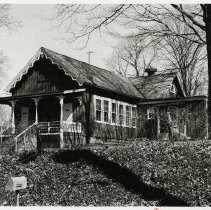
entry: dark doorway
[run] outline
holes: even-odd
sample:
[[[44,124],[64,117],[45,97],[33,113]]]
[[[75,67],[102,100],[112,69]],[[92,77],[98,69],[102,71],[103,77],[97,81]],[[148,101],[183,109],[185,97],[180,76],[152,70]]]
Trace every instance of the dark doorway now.
[[[42,99],[40,99],[38,107],[38,121],[41,122],[45,122],[60,121],[60,108],[59,99],[58,99],[54,97],[46,97]]]

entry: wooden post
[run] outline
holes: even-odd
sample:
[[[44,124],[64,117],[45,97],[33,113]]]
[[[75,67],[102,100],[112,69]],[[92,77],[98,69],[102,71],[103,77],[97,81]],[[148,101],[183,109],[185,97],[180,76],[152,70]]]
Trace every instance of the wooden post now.
[[[12,130],[12,134],[15,134],[15,113],[14,112],[16,100],[12,100],[11,103],[11,109],[12,107],[11,114],[11,122]]]
[[[160,114],[159,107],[157,107],[157,114],[156,112],[157,116],[157,137],[159,140],[160,134]]]
[[[64,142],[63,127],[63,107],[64,97],[62,96],[59,97],[60,103],[60,148],[63,148],[64,146]]]
[[[39,98],[35,98],[34,100],[35,104],[35,122],[37,125],[38,121],[38,106]]]
[[[205,101],[205,106],[206,120],[206,137],[205,137],[208,141],[209,137],[209,126],[208,122],[209,124],[208,117],[208,98],[206,98]]]
[[[2,125],[1,127],[1,145],[2,143],[2,131],[3,133]]]
[[[16,195],[16,206],[19,206],[19,190],[17,190],[15,191]]]
[[[187,135],[187,119],[185,117],[184,128],[184,134],[186,138]]]

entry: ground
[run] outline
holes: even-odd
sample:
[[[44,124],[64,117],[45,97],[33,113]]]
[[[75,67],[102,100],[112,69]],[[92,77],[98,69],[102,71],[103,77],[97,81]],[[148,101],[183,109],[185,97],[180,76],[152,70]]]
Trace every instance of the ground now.
[[[9,155],[0,160],[0,167],[1,171],[0,182],[0,205],[15,205],[15,194],[10,192],[5,192],[5,184],[10,175],[15,176],[23,175],[27,177],[28,181],[28,188],[20,193],[20,205],[33,205],[88,206],[92,205],[97,206],[120,206],[124,205],[153,206],[211,206],[211,174],[210,170],[211,162],[211,143],[203,141],[199,143],[178,144],[167,142],[154,143],[150,142],[126,144],[121,146],[117,145],[110,145],[86,147],[80,149],[52,152],[45,152],[40,155],[33,153],[17,157]]]

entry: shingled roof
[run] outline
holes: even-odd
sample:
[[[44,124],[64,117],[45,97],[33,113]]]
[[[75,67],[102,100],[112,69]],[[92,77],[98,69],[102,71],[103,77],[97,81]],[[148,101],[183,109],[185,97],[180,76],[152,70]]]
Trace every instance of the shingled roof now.
[[[128,78],[125,78],[112,72],[92,65],[55,52],[45,48],[41,47],[38,51],[24,67],[8,86],[7,85],[6,91],[9,92],[16,86],[17,82],[21,80],[24,74],[27,74],[28,70],[33,66],[35,61],[40,59],[40,57],[44,56],[52,61],[51,62],[58,65],[59,69],[62,69],[65,73],[67,75],[71,76],[73,80],[76,80],[80,86],[85,85],[90,85],[98,87],[104,89],[109,90],[132,97],[143,98],[142,94],[133,85]]]
[[[159,74],[154,74],[149,76],[131,77],[129,78],[130,80],[134,85],[143,95],[146,99],[151,99],[166,98],[168,93],[169,93],[169,89],[172,85],[173,81],[176,80],[180,85],[180,82],[177,76],[177,72],[173,72],[169,73]]]

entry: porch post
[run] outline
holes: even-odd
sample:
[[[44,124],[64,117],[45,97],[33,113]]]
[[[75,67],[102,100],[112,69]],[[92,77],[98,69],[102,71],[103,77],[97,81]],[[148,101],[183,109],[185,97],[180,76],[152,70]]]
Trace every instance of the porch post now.
[[[157,114],[156,112],[157,116],[157,136],[159,139],[160,134],[159,136],[160,132],[160,114],[159,105],[157,108]]]
[[[59,97],[60,103],[60,148],[63,148],[64,146],[64,142],[63,127],[63,107],[64,97],[62,96]]]
[[[11,109],[12,107],[11,114],[11,120],[12,134],[16,133],[15,132],[15,113],[14,112],[16,100],[12,100],[11,103]]]
[[[35,113],[36,111],[35,116],[35,122],[37,125],[38,121],[38,103],[40,98],[35,98],[33,99],[35,103]]]

